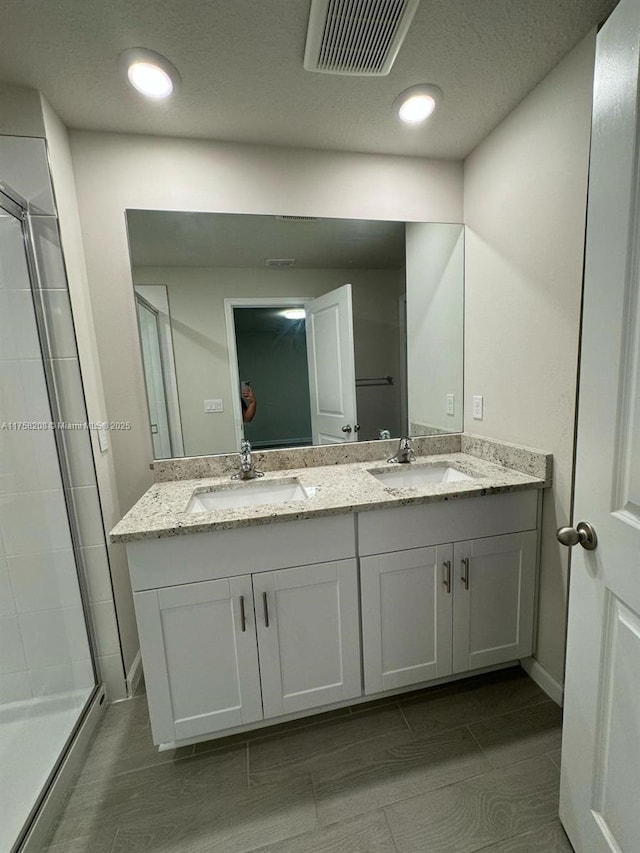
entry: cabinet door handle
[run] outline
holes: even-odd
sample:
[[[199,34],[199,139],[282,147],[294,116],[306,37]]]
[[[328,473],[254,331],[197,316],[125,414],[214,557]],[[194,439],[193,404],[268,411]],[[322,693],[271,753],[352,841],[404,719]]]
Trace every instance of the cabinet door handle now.
[[[267,592],[263,592],[263,599],[264,613],[265,627],[268,628],[270,624],[269,619],[268,601]]]
[[[451,594],[451,560],[443,561],[443,567],[445,571],[445,574],[443,582],[445,586],[447,594]]]
[[[241,594],[239,598],[240,600],[241,627],[241,632],[246,632],[246,624],[245,601],[245,597]]]
[[[462,573],[461,578],[462,583],[467,591],[469,588],[469,557],[461,558]]]

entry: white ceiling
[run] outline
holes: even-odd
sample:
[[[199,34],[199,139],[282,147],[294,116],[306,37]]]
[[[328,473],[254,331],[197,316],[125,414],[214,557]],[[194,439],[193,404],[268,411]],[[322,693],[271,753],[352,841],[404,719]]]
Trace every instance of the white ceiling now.
[[[131,210],[126,212],[132,266],[264,268],[266,259],[295,259],[295,268],[316,269],[400,269],[405,264],[405,227],[403,222],[393,222],[346,219],[320,219],[308,221],[281,220],[275,216],[257,215]]]
[[[460,159],[470,152],[514,107],[615,5],[615,0],[422,0],[391,73],[385,77],[345,77],[305,72],[302,65],[310,0],[0,0],[0,81],[39,88],[69,127],[110,131],[207,138],[267,144]],[[183,76],[180,94],[164,103],[146,101],[126,84],[117,66],[118,55],[133,45],[151,48],[170,58]],[[422,128],[401,127],[392,114],[391,103],[399,92],[415,83],[435,83],[443,89],[444,100],[436,115]]]

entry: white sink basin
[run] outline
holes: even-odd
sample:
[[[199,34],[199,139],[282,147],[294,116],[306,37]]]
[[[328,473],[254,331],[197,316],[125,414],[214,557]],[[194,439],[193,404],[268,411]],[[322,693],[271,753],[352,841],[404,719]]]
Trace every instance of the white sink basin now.
[[[252,480],[254,481],[232,483],[207,490],[194,492],[186,511],[190,513],[197,513],[210,512],[221,509],[248,507],[270,504],[276,504],[307,499],[312,494],[312,490],[306,490],[295,477],[283,480],[271,481]]]
[[[369,473],[385,486],[396,487],[412,487],[445,482],[468,481],[474,478],[448,465],[435,465],[415,466],[410,464],[400,464],[393,469],[375,470],[370,470]]]

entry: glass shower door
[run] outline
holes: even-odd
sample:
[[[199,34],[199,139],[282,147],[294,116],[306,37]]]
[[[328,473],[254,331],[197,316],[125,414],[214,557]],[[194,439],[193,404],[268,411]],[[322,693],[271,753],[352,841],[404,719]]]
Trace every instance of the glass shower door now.
[[[97,682],[80,589],[72,532],[52,418],[29,269],[26,238],[20,208],[0,194],[0,792],[0,852],[12,851],[22,834],[61,758]]]

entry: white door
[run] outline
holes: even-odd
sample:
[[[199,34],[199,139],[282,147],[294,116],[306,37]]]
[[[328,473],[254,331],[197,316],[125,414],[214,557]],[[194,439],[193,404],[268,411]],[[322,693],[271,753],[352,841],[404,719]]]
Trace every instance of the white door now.
[[[365,694],[373,694],[449,675],[452,670],[452,567],[453,549],[450,544],[436,547],[420,548],[361,558],[361,582]]]
[[[535,593],[536,551],[537,533],[533,531],[483,538],[454,544],[454,601],[453,672],[463,672],[529,656],[532,650],[533,616]]]
[[[169,743],[263,719],[251,581],[249,575],[233,578],[202,582],[136,593],[134,599],[139,631],[154,743]]]
[[[348,699],[361,695],[359,620],[356,560],[347,560],[255,574],[253,578],[263,700],[265,719]]]
[[[623,0],[598,34],[589,192],[574,514],[574,530],[582,521],[592,525],[598,538],[594,551],[577,546],[572,551],[560,810],[562,822],[577,853],[636,853],[640,848],[640,231],[640,188],[638,166],[638,87],[640,40],[640,0]]]
[[[312,431],[313,444],[333,444],[357,440],[358,434],[355,380],[354,346],[351,284],[347,284],[319,297],[306,304],[306,325]]]

